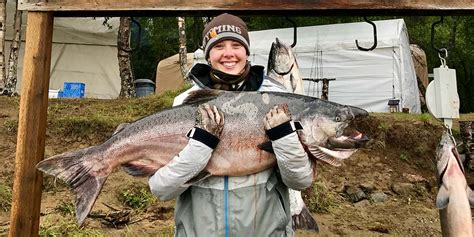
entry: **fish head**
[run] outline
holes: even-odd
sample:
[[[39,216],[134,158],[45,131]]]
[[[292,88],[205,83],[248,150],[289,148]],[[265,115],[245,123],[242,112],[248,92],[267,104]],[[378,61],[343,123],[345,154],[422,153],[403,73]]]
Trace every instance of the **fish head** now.
[[[280,75],[284,75],[290,73],[296,61],[292,50],[291,46],[283,42],[276,38],[275,42],[273,42],[271,48],[268,61],[268,65],[267,70],[271,71],[272,69],[276,73]]]
[[[299,119],[304,129],[299,132],[300,139],[310,154],[319,159],[336,166],[340,166],[340,161],[349,157],[360,147],[364,145],[369,139],[357,130],[349,128],[352,121],[364,118],[368,116],[368,112],[360,108],[344,105],[322,100],[318,100],[310,104],[304,112],[300,115]]]
[[[444,132],[439,143],[437,148],[436,155],[437,168],[439,176],[442,176],[443,173],[446,169],[450,160],[454,158],[456,160],[460,167],[463,172],[464,172],[464,170],[460,156],[457,150],[455,141],[454,137],[447,132]]]

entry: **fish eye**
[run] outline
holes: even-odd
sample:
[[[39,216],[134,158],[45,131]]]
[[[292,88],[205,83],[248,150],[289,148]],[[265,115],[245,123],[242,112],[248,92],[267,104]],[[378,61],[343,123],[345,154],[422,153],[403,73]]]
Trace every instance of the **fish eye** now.
[[[342,118],[341,117],[337,115],[335,118],[336,123],[337,122],[341,122],[342,120]]]

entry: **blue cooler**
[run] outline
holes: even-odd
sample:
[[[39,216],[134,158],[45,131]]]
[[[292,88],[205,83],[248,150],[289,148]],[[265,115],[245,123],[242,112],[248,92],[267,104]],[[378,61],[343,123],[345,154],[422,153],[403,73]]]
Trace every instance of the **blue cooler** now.
[[[64,87],[63,91],[59,93],[59,97],[62,98],[83,98],[85,93],[85,85],[84,83],[74,82],[64,82]]]

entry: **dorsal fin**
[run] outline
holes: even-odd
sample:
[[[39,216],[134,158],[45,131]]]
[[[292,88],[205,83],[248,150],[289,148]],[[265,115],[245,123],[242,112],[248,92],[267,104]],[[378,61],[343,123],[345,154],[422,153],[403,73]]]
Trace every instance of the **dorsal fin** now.
[[[199,90],[191,91],[188,96],[184,99],[183,104],[192,104],[200,102],[205,102],[213,99],[223,93],[223,91],[218,90],[206,89],[203,89]]]
[[[118,133],[127,127],[130,123],[122,123],[118,125],[116,129],[112,135],[112,136]]]

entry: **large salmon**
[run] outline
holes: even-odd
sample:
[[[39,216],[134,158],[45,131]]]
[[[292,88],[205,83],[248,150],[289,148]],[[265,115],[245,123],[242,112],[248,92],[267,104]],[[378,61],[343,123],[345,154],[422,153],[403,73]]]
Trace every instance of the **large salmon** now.
[[[300,94],[304,94],[303,80],[300,74],[299,67],[297,62],[296,57],[290,45],[287,44],[276,38],[275,42],[272,43],[271,49],[269,55],[267,70],[267,76],[277,81],[284,86],[287,90],[289,92]]]
[[[455,145],[454,138],[445,131],[437,148],[437,166],[439,181],[439,189],[436,200],[436,205],[440,210],[440,217],[442,233],[443,236],[472,237],[473,235],[471,208],[474,208],[474,194],[467,184],[464,174],[464,169]]]
[[[122,127],[109,139],[102,144],[76,151],[59,154],[40,162],[37,166],[39,170],[62,179],[71,186],[76,195],[76,213],[78,222],[82,223],[91,209],[106,179],[116,166],[122,166],[130,174],[136,176],[149,176],[165,165],[186,146],[188,140],[185,135],[200,117],[197,106],[203,103],[217,106],[224,113],[225,123],[220,141],[204,171],[210,175],[221,176],[238,176],[252,174],[266,169],[277,164],[274,155],[260,148],[268,147],[268,139],[263,128],[263,117],[276,104],[286,104],[294,120],[302,122],[303,130],[298,134],[310,156],[330,162],[337,163],[351,155],[356,150],[352,147],[341,149],[330,142],[333,137],[345,138],[350,142],[362,139],[359,133],[347,138],[343,133],[348,124],[356,118],[367,116],[367,112],[362,109],[295,94],[271,92],[228,92],[212,90],[199,90],[191,93],[185,104],[159,112]],[[340,141],[334,144],[344,143]]]

